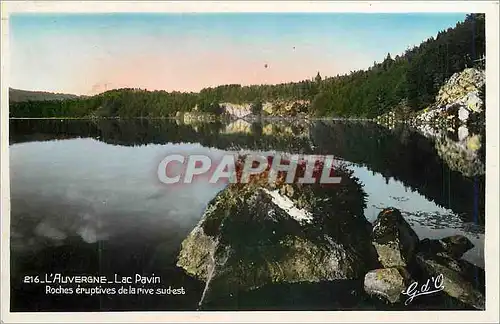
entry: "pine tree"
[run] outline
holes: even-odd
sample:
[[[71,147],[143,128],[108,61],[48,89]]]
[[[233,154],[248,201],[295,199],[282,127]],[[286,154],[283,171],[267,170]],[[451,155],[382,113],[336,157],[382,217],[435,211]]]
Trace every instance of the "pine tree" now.
[[[322,78],[319,72],[318,72],[315,78],[315,81],[318,85],[320,82],[321,84]]]

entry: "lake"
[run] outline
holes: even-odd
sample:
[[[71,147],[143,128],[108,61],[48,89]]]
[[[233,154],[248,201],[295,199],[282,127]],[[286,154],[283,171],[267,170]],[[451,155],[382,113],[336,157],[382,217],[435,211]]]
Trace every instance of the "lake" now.
[[[157,175],[158,164],[168,153],[205,154],[217,158],[229,151],[272,151],[306,154],[331,154],[346,163],[360,181],[367,196],[364,206],[365,217],[372,222],[383,207],[398,207],[420,238],[439,238],[456,234],[466,235],[475,246],[462,258],[484,269],[485,177],[481,169],[484,164],[484,149],[477,155],[450,154],[442,147],[452,147],[464,139],[458,139],[456,134],[447,134],[442,138],[432,140],[404,126],[391,129],[366,121],[310,120],[276,120],[253,123],[244,121],[188,124],[171,119],[89,120],[10,120],[11,270],[11,311],[35,311],[195,310],[205,284],[190,277],[175,265],[181,243],[198,222],[207,204],[224,186],[201,182],[171,187],[159,182]],[[47,273],[61,273],[65,275],[111,275],[153,274],[161,278],[161,287],[176,289],[182,287],[186,294],[165,296],[87,295],[47,295],[43,285],[23,283],[24,276],[41,276]],[[265,309],[355,309],[361,304],[354,298],[345,298],[344,304],[330,301],[323,291],[308,287],[295,291],[308,292],[307,296],[298,296],[289,286],[274,290],[276,299],[268,298]],[[242,299],[239,309],[265,308],[258,301],[263,297],[257,294]],[[380,308],[376,305],[364,305],[368,308]]]

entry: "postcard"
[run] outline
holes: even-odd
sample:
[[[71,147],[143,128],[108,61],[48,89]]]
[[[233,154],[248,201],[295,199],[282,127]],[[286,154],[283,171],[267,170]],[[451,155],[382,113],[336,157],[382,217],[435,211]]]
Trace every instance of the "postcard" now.
[[[498,2],[160,2],[37,2],[2,2],[2,321],[7,322],[53,322],[256,321],[286,322],[435,321],[498,321],[498,90]]]

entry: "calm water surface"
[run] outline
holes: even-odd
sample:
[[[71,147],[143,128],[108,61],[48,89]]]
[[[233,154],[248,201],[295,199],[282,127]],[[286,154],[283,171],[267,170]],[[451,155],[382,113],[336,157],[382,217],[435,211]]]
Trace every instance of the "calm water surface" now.
[[[195,310],[204,284],[185,275],[175,264],[180,244],[200,219],[206,205],[223,187],[200,182],[189,185],[170,187],[159,182],[156,174],[158,163],[169,153],[196,153],[219,157],[227,151],[274,151],[311,154],[332,154],[349,165],[363,184],[367,195],[365,217],[372,222],[382,208],[390,206],[399,208],[421,238],[437,238],[457,234],[466,235],[475,245],[463,258],[484,268],[484,175],[466,176],[455,167],[450,167],[438,153],[435,142],[407,129],[390,130],[371,123],[330,121],[250,124],[242,121],[228,125],[219,123],[189,125],[170,120],[104,120],[98,121],[10,120],[11,217],[11,274],[13,311],[40,310]],[[161,277],[161,287],[184,288],[186,295],[157,297],[113,296],[87,297],[72,295],[46,295],[43,285],[21,283],[24,275],[41,275],[60,272],[66,275],[79,274],[154,274]]]

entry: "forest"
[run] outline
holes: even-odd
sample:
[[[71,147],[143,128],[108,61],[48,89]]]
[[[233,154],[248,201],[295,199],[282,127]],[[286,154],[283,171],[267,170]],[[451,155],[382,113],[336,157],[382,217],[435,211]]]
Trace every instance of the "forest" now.
[[[376,62],[366,70],[352,71],[346,74],[323,78],[318,71],[310,80],[272,85],[259,85],[245,86],[233,84],[202,89],[199,93],[170,92],[128,88],[112,90],[93,96],[57,100],[10,102],[10,117],[144,117],[171,117],[180,112],[191,111],[196,105],[198,111],[219,114],[223,111],[219,105],[224,102],[237,103],[245,103],[305,100],[310,102],[308,114],[312,116],[331,117],[362,117],[371,118],[395,109],[404,109],[408,111],[417,111],[431,105],[441,86],[451,75],[468,67],[477,67],[484,68],[485,62],[485,14],[468,14],[454,27],[439,32],[435,37],[431,37],[415,47],[396,55],[388,53],[382,61]]]

